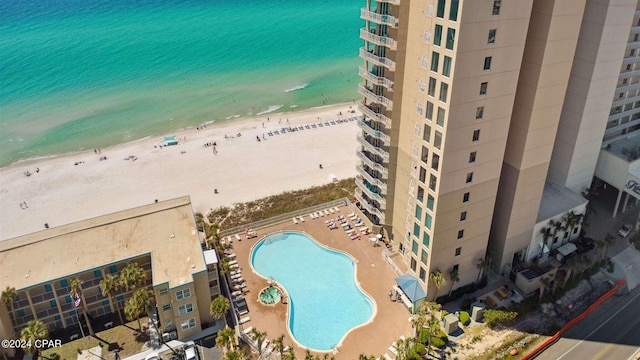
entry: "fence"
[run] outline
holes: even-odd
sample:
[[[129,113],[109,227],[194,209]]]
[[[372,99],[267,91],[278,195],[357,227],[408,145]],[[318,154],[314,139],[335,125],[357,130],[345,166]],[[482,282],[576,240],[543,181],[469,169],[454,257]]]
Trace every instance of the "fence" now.
[[[388,249],[384,249],[382,252],[382,256],[383,258],[399,276],[404,274],[391,258],[391,253]]]
[[[228,229],[221,230],[220,235],[222,237],[243,232],[247,229],[254,229],[286,221],[291,221],[292,217],[307,215],[314,212],[327,209],[331,207],[348,205],[347,206],[352,210],[350,201],[346,198],[342,198],[314,206],[271,217],[271,218],[261,220]]]

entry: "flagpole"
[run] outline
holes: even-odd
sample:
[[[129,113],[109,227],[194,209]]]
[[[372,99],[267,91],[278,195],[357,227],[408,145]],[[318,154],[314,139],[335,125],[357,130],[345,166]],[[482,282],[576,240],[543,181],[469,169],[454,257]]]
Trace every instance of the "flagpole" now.
[[[78,322],[82,335],[83,339],[85,336],[85,334],[78,314],[78,310],[77,309],[81,302],[81,300],[79,296],[78,297],[74,297],[74,308]]]
[[[75,310],[76,314],[76,315],[78,322],[82,335],[83,339],[85,336],[84,331],[81,323],[80,320],[77,309]]]

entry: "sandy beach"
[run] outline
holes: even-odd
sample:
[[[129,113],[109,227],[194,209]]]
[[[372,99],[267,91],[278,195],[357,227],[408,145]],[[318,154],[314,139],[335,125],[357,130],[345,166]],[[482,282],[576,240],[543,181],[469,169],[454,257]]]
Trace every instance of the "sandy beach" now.
[[[47,158],[22,161],[0,169],[0,240],[11,238],[42,230],[45,223],[53,227],[165,199],[189,195],[195,211],[206,213],[209,209],[247,201],[291,190],[302,189],[330,182],[333,174],[339,179],[355,176],[357,121],[345,121],[314,128],[304,126],[357,116],[355,104],[340,104],[282,114],[272,114],[209,125],[202,129],[192,128],[165,135],[175,135],[180,144],[173,146],[160,146],[165,136],[157,136],[98,150],[90,150]],[[274,131],[291,127],[302,128],[298,131],[275,134]],[[204,145],[216,143],[215,147]]]

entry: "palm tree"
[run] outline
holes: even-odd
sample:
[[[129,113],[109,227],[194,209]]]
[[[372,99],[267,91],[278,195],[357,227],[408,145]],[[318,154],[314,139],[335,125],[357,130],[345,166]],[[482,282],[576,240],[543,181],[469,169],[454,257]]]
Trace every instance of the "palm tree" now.
[[[112,301],[112,296],[118,293],[120,289],[120,282],[117,276],[112,274],[108,274],[101,280],[99,285],[102,291],[102,295],[108,297],[109,301],[115,304],[115,308],[119,318],[121,324],[125,324],[124,323],[117,298],[115,302]]]
[[[304,360],[316,360],[315,358],[309,349],[306,349],[305,353],[305,357]]]
[[[223,358],[223,360],[242,360],[243,358],[241,354],[237,351],[233,350],[235,351],[230,351],[225,354]]]
[[[216,340],[216,346],[222,348],[226,351],[232,352],[235,348],[235,331],[226,325],[223,329],[219,331]]]
[[[541,283],[540,291],[539,302],[541,302],[545,292],[545,290],[549,289],[551,285],[551,281],[550,278],[545,277],[541,277],[543,278],[540,278],[540,285]]]
[[[284,343],[284,336],[282,333],[280,336],[272,340],[272,344],[274,345],[274,351],[275,351],[281,356],[283,355]]]
[[[138,289],[145,285],[147,277],[146,271],[135,262],[127,265],[120,273],[120,287],[126,291],[133,291]]]
[[[544,227],[540,231],[543,237],[543,246],[544,244],[548,248],[550,249],[551,248],[551,244],[548,243],[548,240],[552,238],[552,236],[550,230],[552,229]],[[540,256],[541,258],[544,254],[544,246],[543,247],[541,254],[540,252]]]
[[[376,360],[376,357],[374,355],[370,355],[368,356],[364,354],[360,354],[358,360]]]
[[[456,283],[460,281],[458,269],[456,268],[452,268],[452,269],[449,273],[451,284],[448,296],[450,297],[454,286],[455,284]]]
[[[82,286],[83,281],[78,278],[75,278],[70,281],[70,291],[69,295],[70,295],[74,302],[80,301],[80,305],[82,309],[86,324],[90,335],[93,336],[94,332],[91,325],[88,314],[88,310],[85,299],[83,299]]]
[[[142,331],[142,329],[140,321],[140,317],[146,314],[153,300],[154,296],[152,291],[147,289],[137,289],[131,298],[126,302],[124,310],[126,316],[129,321],[137,320],[139,327],[139,331]]]
[[[291,346],[287,352],[283,354],[282,355],[281,359],[284,360],[296,360],[296,356],[292,346]]]
[[[5,290],[2,292],[1,297],[2,302],[5,304],[11,315],[14,321],[17,320],[14,311],[13,304],[14,302],[17,298],[18,297],[16,289],[12,287],[7,286]],[[13,321],[12,323],[12,331],[13,329]]]
[[[575,227],[580,225],[584,217],[584,214],[577,214],[572,210],[566,214],[563,218],[564,221],[569,231],[569,238],[570,238],[574,231]]]
[[[396,350],[397,352],[396,356],[396,360],[407,360],[409,356],[410,348],[411,343],[410,343],[409,339],[398,339],[396,342]]]
[[[433,302],[436,299],[440,288],[444,286],[446,284],[446,280],[442,274],[438,269],[430,274],[430,278],[434,284],[437,290],[436,291],[434,295]]]
[[[478,275],[475,283],[478,284],[488,263],[487,259],[481,258],[477,260],[476,266],[478,270]]]
[[[611,234],[607,233],[604,238],[605,248],[605,258],[608,258],[608,249],[609,247],[614,245],[616,241],[615,236],[614,238]]]
[[[219,319],[223,319],[230,308],[230,303],[228,299],[222,295],[218,295],[210,304],[210,313],[214,318]]]
[[[421,331],[426,322],[426,313],[421,309],[417,311],[411,319],[411,323],[413,328],[414,328],[414,346],[415,344],[414,350],[418,349],[417,348],[417,344],[421,341],[420,334],[421,336]]]
[[[258,349],[258,354],[262,356],[262,344],[265,339],[267,335],[267,333],[265,332],[261,332],[255,328],[252,328],[250,333],[249,336],[256,342]]]
[[[35,354],[38,350],[39,341],[49,338],[49,334],[47,326],[43,322],[39,321],[33,321],[33,320],[28,323],[27,327],[22,330],[20,339],[25,341],[29,345],[27,349],[24,349],[30,354]]]

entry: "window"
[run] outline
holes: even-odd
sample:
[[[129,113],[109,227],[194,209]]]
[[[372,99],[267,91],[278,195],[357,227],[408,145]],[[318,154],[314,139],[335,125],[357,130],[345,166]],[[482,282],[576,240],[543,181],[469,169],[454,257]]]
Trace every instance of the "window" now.
[[[441,82],[440,87],[439,100],[446,103],[448,94],[448,84],[443,82]]]
[[[54,308],[55,306],[56,308],[56,300],[50,300],[50,307]]]
[[[428,161],[428,158],[429,150],[425,147],[424,146],[422,147],[421,160],[425,163],[429,162]]]
[[[496,34],[497,30],[495,29],[490,29],[489,31],[488,40],[488,44],[494,44],[495,42]]]
[[[424,125],[423,140],[427,142],[428,144],[430,141],[430,137],[431,127],[428,125]]]
[[[437,117],[436,122],[436,124],[440,126],[444,126],[445,110],[445,109],[438,107]]]
[[[166,295],[168,293],[168,289],[166,288],[162,288],[164,289],[160,289],[159,292],[160,295]]]
[[[459,247],[455,249],[455,256],[460,256],[461,254],[461,247]]]
[[[426,109],[425,118],[429,120],[432,120],[433,117],[434,107],[433,103],[427,101],[426,105]]]
[[[423,264],[427,264],[428,258],[428,253],[424,250],[422,250],[421,253],[421,261]]]
[[[172,322],[169,318],[168,320],[165,320],[165,325],[164,323],[165,330],[166,330],[172,327]]]
[[[446,49],[451,50],[453,50],[454,46],[455,38],[455,29],[453,28],[448,28],[447,32],[446,45]]]
[[[415,258],[412,257],[411,260],[411,268],[415,273],[416,269],[417,263],[415,259]]]
[[[94,272],[94,276],[95,278],[99,278],[103,275],[102,274],[100,270],[95,270]]]
[[[434,97],[435,97],[436,79],[431,77],[429,78],[428,95]]]
[[[463,203],[465,203],[469,201],[470,197],[470,193],[469,192],[465,192],[467,193],[464,193],[463,198]]]
[[[444,56],[443,61],[443,75],[447,77],[451,76],[450,75],[451,69],[452,58],[448,56]]]
[[[439,155],[438,155],[434,153],[432,155],[431,168],[438,172],[439,169]]]
[[[624,97],[624,93],[619,93],[618,98],[620,99]]]
[[[457,272],[459,271],[459,264],[455,264],[452,269],[452,271]]]
[[[635,42],[637,42],[639,37],[639,34],[635,34],[633,40]]]
[[[476,112],[476,119],[482,119],[483,117],[484,110],[484,106],[479,106],[481,107],[477,107]]]
[[[436,52],[432,52],[431,71],[438,72],[439,58],[439,53]]]
[[[433,40],[434,45],[440,46],[441,45],[442,29],[443,29],[441,25],[435,25],[434,38],[434,42]]]
[[[471,183],[473,180],[473,172],[469,172],[471,173],[467,173],[466,178],[466,183]]]
[[[490,70],[491,66],[492,57],[490,56],[486,57],[485,56],[484,63],[483,69],[486,70]]]
[[[478,129],[476,130],[474,130],[472,139],[475,143],[475,141],[479,141],[480,130]]]
[[[442,134],[439,131],[435,131],[434,142],[434,147],[438,148],[436,149],[441,149],[442,138]]]
[[[478,94],[482,95],[486,95],[487,91],[487,89],[488,83],[486,82],[482,82],[484,83],[481,83],[480,93]]]
[[[65,295],[65,302],[67,303],[71,303],[71,296],[69,295]]]
[[[186,320],[181,322],[181,327],[183,331],[193,328],[197,325],[196,324],[195,318],[190,318],[192,319]]]
[[[426,213],[425,223],[425,227],[426,225],[427,229],[431,230],[432,224],[432,219],[431,215],[427,214]]]
[[[51,292],[52,290],[52,289],[51,285],[47,284],[44,285],[45,291],[46,292]]]
[[[461,211],[460,217],[460,221],[465,221],[467,216],[467,211],[463,211],[462,213]]]
[[[190,289],[185,289],[176,292],[176,299],[179,300],[185,299],[190,297]]]
[[[419,178],[420,182],[425,183],[426,179],[426,169],[425,169],[421,167],[420,170]]]
[[[419,236],[420,232],[420,225],[418,223],[414,223],[413,233],[415,237]]]
[[[412,240],[412,252],[417,255],[418,251],[419,244],[414,240],[413,242]]]
[[[500,14],[501,0],[494,0],[492,12],[492,15],[498,15]]]
[[[182,316],[183,316],[193,311],[193,307],[192,303],[190,303],[180,306],[179,307],[179,315]]]
[[[415,218],[419,220],[419,221],[421,220],[422,212],[422,208],[420,206],[416,205],[415,214]]]
[[[428,194],[427,203],[427,208],[431,211],[433,211],[434,205],[434,200],[435,200],[433,196],[429,195]]]
[[[109,304],[109,300],[104,300],[100,303],[104,306],[110,305]]]
[[[446,0],[438,0],[436,16],[440,18],[444,18]]]
[[[458,11],[459,4],[459,0],[452,0],[450,6],[449,20],[453,21],[457,21]]]
[[[429,188],[434,191],[436,190],[437,182],[437,177],[433,176],[435,175],[430,175],[430,177]]]
[[[457,239],[462,239],[464,235],[464,230],[459,230],[457,234]]]
[[[420,270],[419,276],[422,281],[425,282],[426,282],[426,273],[425,269],[421,267]]]
[[[428,247],[430,243],[430,236],[426,231],[424,232],[423,233],[423,238],[422,242],[424,246]]]
[[[171,309],[171,304],[163,304],[162,306],[162,310],[165,311],[167,311]]]
[[[116,265],[113,265],[109,267],[110,274],[111,272],[112,274],[117,272],[117,268]]]
[[[469,153],[469,163],[474,163],[476,161],[476,157],[477,153],[476,151]]]
[[[68,286],[68,282],[65,278],[64,280],[61,280],[60,283],[60,287],[62,287],[63,288]]]
[[[424,199],[424,190],[423,188],[418,186],[417,196],[417,200],[422,203]]]

